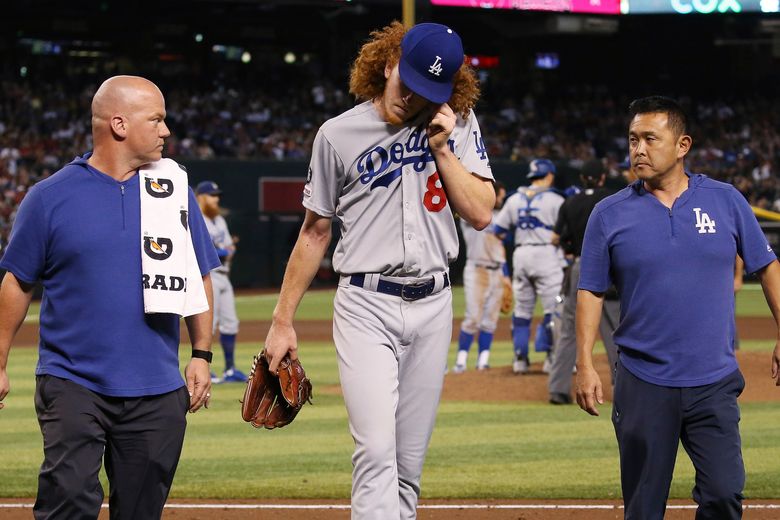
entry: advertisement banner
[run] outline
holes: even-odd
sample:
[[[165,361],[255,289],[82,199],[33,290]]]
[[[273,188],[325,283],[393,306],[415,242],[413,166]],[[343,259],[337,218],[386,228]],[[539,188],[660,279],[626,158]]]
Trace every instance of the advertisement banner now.
[[[488,9],[508,9],[563,12],[605,14],[620,14],[620,0],[430,0],[433,5],[483,8]]]
[[[623,5],[623,14],[643,14],[666,13],[693,14],[714,14],[752,12],[777,13],[780,7],[780,0],[627,0]]]

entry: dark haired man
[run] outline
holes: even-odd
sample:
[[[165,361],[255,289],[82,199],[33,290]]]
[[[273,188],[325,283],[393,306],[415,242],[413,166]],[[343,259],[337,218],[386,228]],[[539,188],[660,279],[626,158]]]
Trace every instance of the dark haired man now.
[[[693,498],[699,504],[696,519],[741,519],[744,479],[737,398],[745,385],[734,354],[734,264],[737,253],[743,258],[747,272],[757,273],[775,319],[780,315],[780,267],[748,204],[734,187],[684,170],[684,158],[692,146],[683,109],[672,99],[656,96],[637,100],[630,105],[629,145],[631,164],[639,180],[598,204],[589,218],[583,245],[577,309],[577,402],[586,412],[598,416],[597,403],[603,403],[602,386],[591,359],[604,293],[613,281],[621,296],[621,319],[614,337],[619,349],[612,418],[620,451],[621,477],[626,519],[662,519],[680,440],[697,470]],[[780,377],[780,342],[776,343],[771,361],[772,377]]]

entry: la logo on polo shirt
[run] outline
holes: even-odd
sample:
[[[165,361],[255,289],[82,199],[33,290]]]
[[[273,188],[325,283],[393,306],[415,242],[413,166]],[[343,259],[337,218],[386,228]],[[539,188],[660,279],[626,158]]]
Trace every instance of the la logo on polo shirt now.
[[[695,225],[698,230],[699,234],[710,233],[716,233],[715,225],[715,221],[710,218],[706,212],[701,212],[701,208],[692,208],[696,216],[696,223]]]

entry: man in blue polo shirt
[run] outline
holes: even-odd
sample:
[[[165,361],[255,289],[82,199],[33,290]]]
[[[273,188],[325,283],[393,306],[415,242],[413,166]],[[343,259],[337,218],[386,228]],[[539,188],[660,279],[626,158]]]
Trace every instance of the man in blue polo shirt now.
[[[37,500],[33,512],[36,519],[98,518],[104,494],[98,477],[103,459],[110,484],[111,518],[160,518],[182,449],[187,414],[209,404],[210,372],[211,310],[185,317],[194,350],[183,381],[178,365],[179,315],[165,313],[145,314],[142,282],[141,217],[138,168],[161,159],[164,140],[170,133],[165,123],[164,97],[154,84],[140,77],[116,76],[103,83],[94,96],[92,107],[93,153],[77,159],[31,189],[21,205],[1,267],[7,271],[0,289],[0,402],[11,390],[6,369],[11,342],[29,307],[34,286],[39,280],[44,288],[40,314],[39,362],[36,371],[35,406],[44,442],[44,460],[40,470]],[[187,222],[210,308],[211,299],[210,270],[220,265],[193,193],[190,190]]]
[[[692,146],[683,109],[672,99],[656,96],[635,100],[630,106],[629,144],[631,164],[639,180],[598,204],[589,218],[582,252],[577,311],[577,402],[589,414],[598,415],[597,404],[603,402],[602,384],[591,362],[605,290],[614,281],[621,297],[621,321],[613,337],[619,348],[612,417],[620,452],[621,479],[626,519],[663,519],[678,446],[681,440],[697,471],[693,497],[698,504],[697,519],[741,519],[744,479],[737,399],[745,385],[734,354],[734,265],[737,254],[743,258],[747,272],[757,273],[774,316],[780,315],[780,267],[748,204],[734,187],[684,170],[684,158]],[[772,376],[780,382],[780,341],[772,354]]]

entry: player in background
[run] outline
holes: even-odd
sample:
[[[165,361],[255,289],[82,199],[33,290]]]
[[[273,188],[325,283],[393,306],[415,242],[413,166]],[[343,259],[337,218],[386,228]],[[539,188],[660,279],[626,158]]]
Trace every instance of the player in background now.
[[[461,229],[467,257],[463,273],[463,278],[466,309],[459,336],[457,357],[453,369],[453,373],[461,373],[466,370],[468,354],[475,336],[478,344],[477,370],[489,369],[489,356],[495,330],[497,325],[502,299],[504,284],[511,284],[506,259],[506,254],[503,242],[495,235],[490,227],[478,232],[466,222],[461,220]],[[502,183],[496,182],[494,186],[496,194],[496,201],[493,212],[494,218],[498,213],[506,196],[506,190]]]
[[[527,179],[531,181],[530,186],[522,186],[508,198],[506,203],[494,221],[494,232],[502,239],[514,229],[513,277],[512,281],[515,300],[515,307],[512,320],[512,331],[515,359],[513,363],[513,373],[526,374],[530,369],[529,352],[530,326],[537,297],[541,300],[544,316],[536,331],[535,348],[537,352],[548,352],[548,358],[545,363],[546,371],[550,364],[549,354],[552,348],[552,319],[563,280],[563,269],[565,262],[559,248],[552,244],[552,231],[564,198],[552,189],[556,171],[554,163],[547,159],[533,159],[530,164]]]
[[[221,213],[219,204],[221,191],[216,183],[212,181],[203,181],[197,185],[196,190],[197,200],[204,217],[208,231],[222,265],[212,272],[212,281],[214,298],[213,307],[213,328],[215,333],[218,325],[220,334],[219,339],[223,350],[225,361],[225,370],[221,378],[212,373],[212,382],[216,383],[231,382],[246,382],[247,376],[235,367],[235,357],[236,339],[239,328],[239,322],[236,311],[234,291],[229,276],[231,263],[236,250],[233,238],[230,233],[226,222]]]
[[[364,102],[323,124],[316,135],[303,200],[306,213],[298,239],[289,260],[265,346],[271,373],[287,353],[297,358],[297,341],[293,323],[294,315],[330,243],[332,218],[338,216],[342,234],[333,257],[333,268],[341,277],[334,301],[333,328],[341,385],[354,444],[351,507],[352,519],[410,520],[416,518],[422,469],[436,417],[452,332],[452,296],[447,269],[460,252],[454,213],[479,230],[489,226],[495,201],[493,178],[478,122],[472,108],[479,94],[476,76],[465,64],[461,38],[447,26],[430,23],[418,24],[408,31],[398,21],[371,34],[351,68],[350,92]],[[276,447],[287,447],[286,441],[280,440]]]

